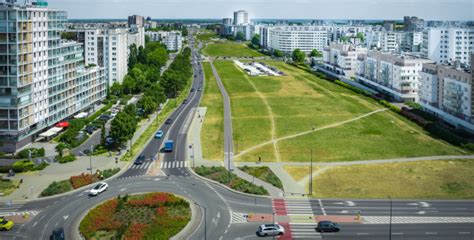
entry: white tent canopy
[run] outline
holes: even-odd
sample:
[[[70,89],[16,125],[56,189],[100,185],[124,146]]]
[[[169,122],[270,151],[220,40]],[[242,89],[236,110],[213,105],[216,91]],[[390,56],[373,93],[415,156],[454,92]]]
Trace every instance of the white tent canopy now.
[[[76,119],[84,118],[88,116],[88,113],[84,112],[82,112],[74,116],[75,120]]]
[[[41,137],[45,137],[47,138],[55,135],[62,131],[62,128],[58,127],[54,127],[45,132],[40,134],[39,136]]]

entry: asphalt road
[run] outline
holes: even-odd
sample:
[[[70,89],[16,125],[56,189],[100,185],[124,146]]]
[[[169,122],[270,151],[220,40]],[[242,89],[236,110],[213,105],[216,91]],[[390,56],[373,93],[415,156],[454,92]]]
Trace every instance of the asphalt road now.
[[[18,211],[40,211],[32,220],[24,224],[18,224],[9,232],[0,233],[0,239],[48,239],[54,228],[64,227],[67,239],[77,239],[77,225],[90,208],[103,201],[120,195],[147,192],[163,191],[181,195],[196,203],[202,213],[206,212],[207,217],[188,239],[205,239],[205,225],[207,229],[207,239],[257,239],[255,232],[260,223],[244,223],[243,214],[255,213],[272,214],[272,199],[237,194],[219,185],[206,182],[194,177],[185,166],[176,163],[184,161],[186,144],[185,140],[189,116],[198,105],[202,94],[201,90],[190,93],[187,104],[181,104],[171,116],[173,123],[162,127],[166,137],[159,139],[153,139],[142,152],[148,161],[139,168],[132,167],[119,177],[108,181],[110,190],[96,197],[89,197],[86,191],[75,192],[65,196],[48,199],[33,201],[23,205],[16,205],[9,207]],[[390,212],[390,202],[386,200],[353,200],[325,199],[319,200],[287,199],[287,214],[332,215],[353,215],[360,211],[363,216],[374,216],[375,222],[370,224],[341,224],[343,230],[338,233],[326,233],[322,235],[314,231],[315,223],[294,223],[289,230],[295,239],[389,239],[390,226],[385,221]],[[431,218],[474,217],[474,201],[408,201],[392,200],[392,213],[394,218],[424,217]],[[429,222],[392,224],[392,239],[470,239],[474,239],[474,223],[456,223],[447,221],[446,223],[428,223]],[[175,140],[175,150],[171,153],[166,153],[163,159],[158,159],[166,167],[162,170],[167,176],[146,176],[146,172],[151,163],[151,158],[156,155],[165,139]],[[196,75],[193,81],[193,89],[203,88],[203,78],[199,61],[193,61]],[[381,217],[381,223],[376,222],[377,216]],[[198,56],[193,49],[193,59]],[[190,40],[190,46],[195,45]]]

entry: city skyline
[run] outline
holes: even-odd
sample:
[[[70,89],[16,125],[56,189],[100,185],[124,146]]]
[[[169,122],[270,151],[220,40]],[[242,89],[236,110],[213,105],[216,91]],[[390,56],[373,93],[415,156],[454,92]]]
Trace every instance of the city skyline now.
[[[162,19],[195,18],[221,18],[231,16],[233,11],[243,9],[249,11],[251,18],[262,19],[380,19],[402,19],[405,15],[416,16],[429,20],[473,20],[474,4],[471,0],[445,0],[433,2],[426,0],[404,0],[400,1],[390,0],[379,1],[367,0],[359,0],[355,1],[341,0],[326,2],[319,0],[298,0],[294,1],[284,0],[271,1],[265,0],[248,1],[236,0],[227,1],[219,0],[202,0],[198,1],[184,0],[175,1],[167,0],[141,0],[137,1],[125,0],[103,0],[99,2],[91,0],[49,0],[50,7],[66,10],[71,18],[89,19],[118,18],[124,18],[129,15],[136,14]],[[342,7],[352,10],[349,12],[341,11]],[[107,15],[102,14],[107,11]]]

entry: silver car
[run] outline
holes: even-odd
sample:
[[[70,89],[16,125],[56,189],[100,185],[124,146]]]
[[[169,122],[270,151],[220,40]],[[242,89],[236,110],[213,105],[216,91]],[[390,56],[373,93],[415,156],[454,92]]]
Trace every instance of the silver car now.
[[[270,236],[283,235],[285,232],[284,228],[281,225],[277,224],[264,224],[260,226],[257,232],[258,237],[259,236]]]

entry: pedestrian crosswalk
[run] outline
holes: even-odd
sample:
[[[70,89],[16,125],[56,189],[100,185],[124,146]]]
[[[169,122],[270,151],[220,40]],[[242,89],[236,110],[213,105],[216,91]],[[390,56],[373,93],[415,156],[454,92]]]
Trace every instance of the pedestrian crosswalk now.
[[[245,218],[243,213],[239,213],[231,211],[231,224],[239,223],[243,223],[247,222],[247,219]]]
[[[153,161],[146,161],[142,164],[138,165],[134,164],[131,166],[130,165],[130,169],[148,169],[153,163]]]
[[[287,199],[285,200],[287,212],[288,215],[297,215],[295,214],[302,215],[314,215],[313,210],[308,199]]]
[[[31,217],[34,216],[35,216],[40,212],[38,211],[17,211],[13,212],[0,212],[0,216],[6,217],[17,216],[24,216],[25,214]]]
[[[290,227],[292,239],[322,239],[321,234],[315,231],[316,223],[312,224],[291,223],[290,223]]]
[[[161,162],[160,167],[162,169],[180,168],[184,168],[189,166],[188,162],[182,161],[172,161],[170,162]]]

